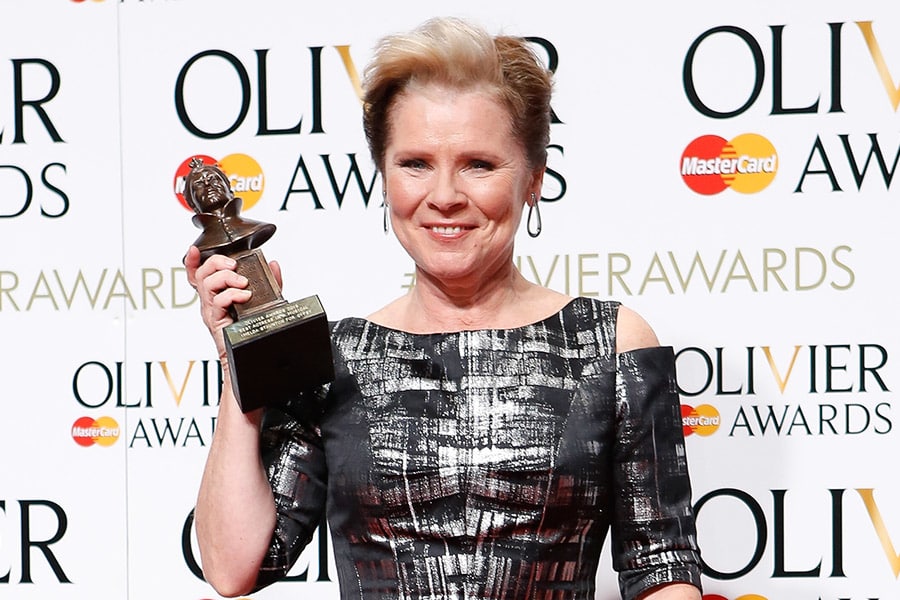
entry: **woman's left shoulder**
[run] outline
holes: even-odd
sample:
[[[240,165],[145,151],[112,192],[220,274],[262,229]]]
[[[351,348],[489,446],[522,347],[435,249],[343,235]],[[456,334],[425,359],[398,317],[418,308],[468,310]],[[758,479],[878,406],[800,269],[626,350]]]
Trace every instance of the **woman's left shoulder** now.
[[[643,348],[659,347],[659,341],[654,331],[648,322],[636,311],[624,305],[619,305],[617,310],[616,329],[616,352],[620,353]]]

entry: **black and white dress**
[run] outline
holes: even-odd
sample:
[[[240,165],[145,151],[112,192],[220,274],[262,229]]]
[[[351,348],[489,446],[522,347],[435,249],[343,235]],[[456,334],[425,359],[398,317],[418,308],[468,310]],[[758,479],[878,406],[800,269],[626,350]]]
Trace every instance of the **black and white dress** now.
[[[268,409],[262,431],[263,455],[279,510],[276,531],[257,584],[265,586],[286,574],[326,512],[333,543],[342,599],[374,600],[525,599],[593,600],[599,555],[608,531],[623,598],[630,599],[660,583],[680,581],[700,585],[700,570],[672,349],[665,347],[615,353],[616,303],[577,297],[554,316],[519,328],[414,335],[352,317],[332,324],[337,379],[331,384],[291,401],[281,410]]]

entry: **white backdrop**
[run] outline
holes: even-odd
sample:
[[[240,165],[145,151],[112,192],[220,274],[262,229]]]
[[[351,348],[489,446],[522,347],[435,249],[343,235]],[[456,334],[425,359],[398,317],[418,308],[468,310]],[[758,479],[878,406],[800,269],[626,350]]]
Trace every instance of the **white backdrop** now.
[[[263,187],[244,192],[247,216],[279,227],[263,251],[283,264],[288,300],[318,293],[331,319],[368,313],[407,289],[412,266],[391,235],[383,235],[379,188],[364,142],[355,80],[378,37],[444,13],[473,18],[491,30],[530,36],[557,76],[549,167],[542,206],[544,233],[533,241],[522,230],[517,247],[520,269],[531,279],[567,293],[619,299],[641,312],[676,351],[708,600],[896,600],[900,595],[900,488],[894,390],[900,377],[894,356],[900,342],[895,310],[898,204],[891,189],[900,154],[900,7],[889,2],[619,3],[586,9],[581,2],[326,3],[220,0],[0,0],[0,381],[3,433],[0,437],[0,599],[217,599],[198,575],[188,518],[215,422],[219,366],[180,267],[182,254],[199,233],[176,195],[180,165],[195,153],[212,156]],[[326,544],[314,541],[288,580],[252,596],[261,599],[338,597]],[[685,157],[712,168],[735,157],[758,173],[682,175]],[[618,597],[607,556],[598,579],[598,599]]]

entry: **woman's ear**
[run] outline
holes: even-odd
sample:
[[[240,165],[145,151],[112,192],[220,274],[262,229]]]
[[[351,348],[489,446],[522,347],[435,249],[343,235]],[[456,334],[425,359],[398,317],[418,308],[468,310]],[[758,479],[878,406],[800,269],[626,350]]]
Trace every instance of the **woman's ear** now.
[[[540,200],[542,191],[543,178],[547,167],[543,164],[541,167],[535,168],[532,173],[531,182],[529,188],[529,201],[532,193],[536,199]]]

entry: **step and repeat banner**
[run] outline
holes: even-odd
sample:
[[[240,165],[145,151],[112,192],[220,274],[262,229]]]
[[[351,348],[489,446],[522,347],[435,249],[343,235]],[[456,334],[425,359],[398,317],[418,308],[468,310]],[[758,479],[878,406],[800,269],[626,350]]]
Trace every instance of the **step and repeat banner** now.
[[[612,2],[590,7],[581,2],[290,2],[286,0],[4,0],[0,2],[0,304],[0,599],[195,600],[219,598],[202,577],[190,515],[216,420],[221,371],[180,260],[198,233],[181,193],[190,157],[219,161],[244,203],[244,216],[278,226],[263,252],[282,263],[287,300],[318,294],[330,319],[367,314],[413,286],[413,264],[382,226],[381,187],[362,136],[359,76],[378,38],[443,13],[472,18],[490,30],[526,36],[556,75],[552,137],[541,207],[545,231],[535,240],[520,231],[516,260],[526,278],[569,294],[618,299],[644,314],[665,344],[675,347],[708,600],[895,600],[900,598],[900,436],[895,391],[900,385],[900,334],[897,316],[900,201],[900,5],[890,2]],[[328,535],[320,531],[287,580],[252,596],[261,600],[339,597]],[[608,555],[598,576],[598,599],[619,597]]]

